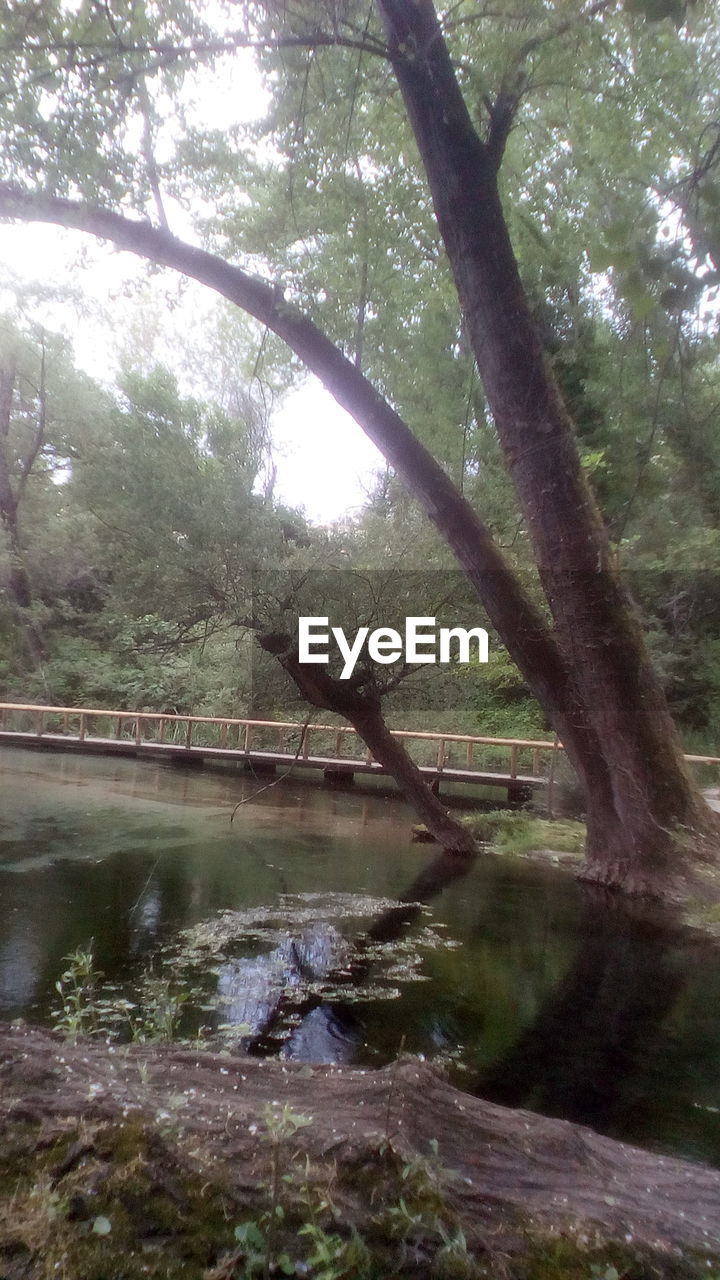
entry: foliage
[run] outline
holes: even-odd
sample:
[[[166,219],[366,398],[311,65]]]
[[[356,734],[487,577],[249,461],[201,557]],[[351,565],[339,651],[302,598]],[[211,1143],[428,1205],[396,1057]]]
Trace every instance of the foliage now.
[[[0,114],[7,178],[172,220],[179,200],[210,246],[277,280],[367,372],[471,498],[518,566],[529,567],[528,539],[501,463],[495,428],[478,384],[446,260],[399,96],[387,74],[378,22],[351,2],[336,6],[242,4],[226,10],[182,3],[135,4],[119,0],[111,6],[15,6],[1,20],[7,83]],[[512,10],[487,11],[463,2],[442,18],[462,87],[482,132],[497,96],[516,94],[517,120],[508,137],[502,181],[517,253],[548,355],[575,418],[585,467],[601,499],[620,564],[633,571],[718,569],[717,361],[713,342],[720,238],[717,127],[718,25],[711,5],[641,0],[581,13],[567,0],[525,0]],[[246,611],[248,571],[294,558],[299,547],[282,541],[284,517],[257,491],[267,426],[233,371],[277,391],[297,378],[295,364],[265,337],[254,351],[224,321],[219,327],[211,374],[195,351],[194,395],[180,391],[175,374],[139,359],[110,393],[83,380],[58,342],[48,340],[49,446],[24,503],[22,556],[33,587],[33,607],[23,620],[47,639],[46,662],[29,664],[16,611],[2,611],[0,679],[6,696],[186,710],[282,709],[288,694],[261,659],[252,673],[237,627]],[[712,621],[695,609],[678,628],[662,581],[640,588],[649,634],[675,712],[698,744],[713,747],[718,719],[718,655]],[[395,723],[442,723],[450,694],[460,718],[446,727],[502,733],[539,733],[543,722],[514,668],[503,656],[481,677],[453,670],[418,697],[400,687],[388,706]],[[302,567],[331,563],[342,538],[354,565],[447,568],[447,556],[389,472],[360,520],[299,557]],[[224,129],[202,114],[203,96],[234,73],[251,44],[266,92],[266,110],[249,122],[232,113]],[[24,360],[37,363],[37,332],[21,334]],[[28,406],[17,405],[16,439],[28,431]]]
[[[332,1197],[332,1184],[319,1183],[308,1156],[294,1144],[297,1132],[312,1123],[311,1118],[271,1102],[264,1112],[265,1139],[269,1147],[268,1206],[263,1213],[236,1226],[235,1237],[239,1247],[232,1261],[246,1276],[298,1275],[298,1268],[319,1280],[380,1280],[381,1275],[400,1274],[424,1264],[424,1273],[438,1280],[475,1280],[488,1273],[470,1251],[449,1203],[447,1190],[448,1174],[439,1157],[437,1141],[432,1141],[429,1156],[402,1157],[387,1139],[377,1151],[377,1179],[369,1199],[374,1211],[364,1236],[346,1219]]]
[[[478,839],[493,846],[503,853],[522,854],[536,850],[546,850],[580,856],[585,838],[585,828],[583,823],[567,819],[542,819],[527,813],[499,810],[472,815],[468,820],[471,829]]]
[[[92,940],[86,948],[80,947],[66,957],[67,967],[54,985],[60,997],[60,1004],[53,1014],[53,1026],[70,1040],[74,1042],[79,1035],[97,1033],[99,1029],[98,1022],[97,990],[102,973],[94,967],[93,945]]]

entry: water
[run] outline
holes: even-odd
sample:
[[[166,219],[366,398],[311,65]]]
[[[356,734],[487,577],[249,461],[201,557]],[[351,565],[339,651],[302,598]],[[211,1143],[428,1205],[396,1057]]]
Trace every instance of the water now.
[[[599,902],[570,877],[528,862],[481,857],[467,875],[448,882],[446,862],[428,847],[409,843],[410,811],[397,800],[284,782],[229,814],[242,796],[252,797],[262,782],[233,773],[185,770],[159,764],[8,749],[0,750],[0,1018],[47,1022],[57,998],[55,987],[66,955],[94,939],[95,961],[108,981],[130,990],[162,946],[173,946],[181,932],[230,910],[279,909],[279,919],[314,913],[313,901],[295,895],[343,895],[332,903],[351,903],[336,928],[350,941],[380,913],[386,942],[384,963],[360,966],[352,993],[374,992],[371,999],[314,996],[302,1006],[303,1022],[283,1051],[302,1057],[380,1065],[403,1049],[448,1061],[452,1078],[464,1088],[513,1106],[522,1106],[592,1125],[598,1132],[720,1165],[720,956],[611,900]],[[256,937],[222,955],[208,953],[205,985],[247,1000],[249,974],[258,987],[272,964],[295,966],[286,930]],[[375,899],[425,899],[427,913],[400,921],[376,911],[375,916],[357,920],[357,894]],[[388,953],[408,948],[421,963],[413,976],[388,972]],[[291,925],[314,964],[318,947],[334,945],[335,935],[321,924],[319,938]],[[452,945],[421,947],[425,935]]]

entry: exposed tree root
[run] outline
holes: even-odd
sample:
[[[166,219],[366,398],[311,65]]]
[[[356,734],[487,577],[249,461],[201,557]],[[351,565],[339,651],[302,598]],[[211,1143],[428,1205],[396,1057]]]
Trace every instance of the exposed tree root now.
[[[378,1072],[227,1057],[168,1046],[120,1047],[85,1041],[73,1047],[43,1030],[0,1028],[0,1275],[6,1280],[73,1274],[75,1280],[112,1276],[238,1276],[251,1274],[233,1235],[235,1224],[261,1212],[272,1148],[262,1119],[269,1102],[311,1121],[283,1143],[282,1164],[301,1180],[306,1201],[311,1187],[324,1187],[326,1228],[348,1236],[355,1227],[384,1263],[371,1275],[440,1275],[425,1243],[408,1230],[401,1250],[390,1226],[390,1207],[409,1193],[418,1157],[432,1161],[435,1140],[441,1165],[435,1164],[443,1221],[464,1234],[474,1269],[452,1274],[534,1277],[587,1276],[598,1259],[629,1277],[701,1275],[720,1263],[720,1172],[619,1144],[573,1124],[499,1107],[456,1091],[422,1061],[404,1060]]]

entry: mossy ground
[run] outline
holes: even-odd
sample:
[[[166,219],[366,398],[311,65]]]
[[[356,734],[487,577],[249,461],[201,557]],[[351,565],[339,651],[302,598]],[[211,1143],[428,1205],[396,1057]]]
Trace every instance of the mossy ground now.
[[[586,834],[585,824],[571,819],[546,819],[526,811],[496,810],[469,814],[463,820],[478,841],[491,847],[499,853],[521,856],[526,856],[534,853],[546,855],[552,862],[553,855],[578,862],[582,859]],[[419,843],[433,843],[434,839],[424,824],[416,824],[412,829],[413,840]]]
[[[218,1178],[210,1180],[195,1171],[174,1145],[139,1119],[124,1123],[63,1126],[53,1133],[44,1126],[23,1125],[8,1141],[6,1133],[0,1164],[0,1274],[4,1280],[67,1280],[196,1280],[232,1240],[231,1216],[235,1197],[229,1185]]]
[[[476,838],[496,848],[499,852],[520,855],[538,851],[548,851],[573,856],[579,859],[582,855],[586,832],[584,823],[569,819],[546,819],[525,811],[497,810],[488,812],[472,814],[466,820]]]
[[[258,1176],[233,1184],[221,1170],[197,1169],[173,1139],[156,1132],[139,1118],[120,1124],[79,1124],[52,1133],[21,1121],[3,1149],[0,1207],[0,1275],[3,1280],[239,1280],[280,1274],[330,1280],[606,1280],[716,1280],[720,1273],[709,1270],[707,1260],[667,1256],[566,1232],[553,1236],[536,1235],[518,1220],[511,1231],[513,1244],[472,1232],[454,1204],[453,1177],[432,1154],[408,1159],[390,1144],[381,1144],[346,1162],[308,1160],[299,1144],[282,1139],[266,1146]],[[267,1253],[273,1171],[278,1173],[280,1211]]]

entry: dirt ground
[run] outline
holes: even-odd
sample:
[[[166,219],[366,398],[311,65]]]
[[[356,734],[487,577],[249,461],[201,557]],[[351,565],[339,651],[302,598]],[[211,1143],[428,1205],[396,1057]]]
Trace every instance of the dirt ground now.
[[[280,1274],[322,1278],[411,1276],[450,1277],[492,1276],[550,1280],[554,1277],[720,1277],[720,1171],[631,1148],[566,1122],[499,1107],[456,1091],[429,1064],[410,1058],[376,1071],[234,1057],[167,1045],[121,1046],[86,1040],[71,1044],[41,1029],[0,1025],[0,1280],[134,1280],[141,1276],[214,1280]]]

